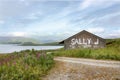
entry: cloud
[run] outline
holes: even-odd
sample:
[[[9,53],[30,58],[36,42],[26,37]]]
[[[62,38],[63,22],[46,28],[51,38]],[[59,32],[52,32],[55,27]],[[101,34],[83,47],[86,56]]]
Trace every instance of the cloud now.
[[[19,1],[27,6],[31,5],[30,4],[30,1],[28,0],[19,0]]]
[[[59,11],[59,13],[55,16],[64,17],[71,15],[71,14],[81,10],[79,7],[81,5],[79,5],[81,1],[76,0],[74,1],[71,0],[70,2],[70,0],[66,1],[63,0],[63,2],[67,3],[65,4],[67,5],[63,7],[61,11]],[[60,7],[61,7],[61,6],[60,5]]]
[[[30,13],[29,15],[24,18],[27,19],[33,20],[38,19],[41,15],[42,17],[43,13],[39,11],[39,12]]]
[[[112,6],[110,5],[117,4],[119,2],[120,2],[119,0],[83,0],[83,2],[81,4],[81,9],[84,9],[92,7],[97,8],[99,8],[101,5],[103,9],[104,6],[104,8],[107,7]]]
[[[120,26],[120,21],[119,23],[120,19],[120,12],[114,12],[107,14],[101,17],[98,17],[96,21],[93,22],[100,24],[101,24],[105,26],[106,24],[106,26],[110,26],[111,28],[111,26],[118,27]]]
[[[15,17],[14,16],[22,14],[21,12],[25,13],[24,12],[24,10],[22,10],[26,7],[22,4],[18,4],[20,3],[17,1],[11,0],[13,1],[0,1],[0,18],[7,19],[11,17]]]
[[[1,0],[0,3],[0,18],[7,19],[12,18],[12,19],[16,18],[14,19],[20,18],[25,16],[29,16],[28,15],[37,11],[37,12],[41,10],[42,6],[43,2],[37,2],[37,0],[36,1],[24,0],[5,0],[7,1]],[[40,6],[41,8],[39,8]],[[39,4],[39,7],[38,6]]]
[[[120,15],[120,11],[115,11],[117,12],[113,12],[105,15],[97,19],[101,19],[113,17],[119,15]]]
[[[6,21],[0,20],[0,24],[4,24],[5,22]]]
[[[37,0],[10,0],[6,1],[1,1],[0,4],[0,24],[2,24],[3,24],[1,28],[0,26],[0,30],[6,33],[3,34],[5,34],[9,33],[9,35],[16,36],[32,36],[30,37],[39,36],[39,38],[47,39],[46,38],[46,37],[50,39],[54,39],[54,38],[59,40],[64,39],[70,36],[79,32],[84,29],[96,34],[100,34],[104,36],[114,36],[118,34],[120,32],[114,33],[116,32],[112,33],[112,30],[116,30],[115,26],[119,26],[118,27],[120,26],[119,20],[120,22],[120,14],[119,7],[120,9],[119,3],[120,5],[119,0],[75,0],[58,0],[60,1],[52,0],[41,0],[43,1]],[[104,34],[108,32],[111,32],[108,34]],[[8,20],[6,21],[1,21],[3,20]],[[7,23],[5,24],[2,23]]]
[[[100,27],[94,27],[86,29],[90,32],[100,34],[98,33],[102,33],[106,30],[104,28]]]
[[[32,34],[31,33],[29,34],[28,32],[24,32],[16,31],[8,32],[2,31],[1,33],[0,31],[0,36],[8,36],[21,37],[28,37]]]
[[[111,34],[110,32],[108,35],[108,38],[120,38],[120,29],[116,30],[113,30]]]
[[[17,37],[22,37],[26,36],[26,33],[24,32],[13,32],[9,33],[9,35]]]
[[[69,21],[65,19],[61,20],[56,20],[56,21],[51,18],[49,19],[44,19],[43,21],[30,24],[30,25],[27,26],[29,27],[28,31],[33,32],[39,32],[44,33],[45,31],[47,35],[48,32],[55,32],[59,31],[60,32],[65,30],[68,29],[69,25],[68,22]]]

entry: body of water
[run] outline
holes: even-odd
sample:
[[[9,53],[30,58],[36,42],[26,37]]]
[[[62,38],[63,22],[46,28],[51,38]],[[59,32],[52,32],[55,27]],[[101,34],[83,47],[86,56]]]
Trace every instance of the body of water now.
[[[19,46],[16,44],[0,44],[0,53],[11,53],[15,51],[18,51],[16,52],[23,50],[30,49],[41,50],[45,50],[58,49],[64,47],[62,46]]]

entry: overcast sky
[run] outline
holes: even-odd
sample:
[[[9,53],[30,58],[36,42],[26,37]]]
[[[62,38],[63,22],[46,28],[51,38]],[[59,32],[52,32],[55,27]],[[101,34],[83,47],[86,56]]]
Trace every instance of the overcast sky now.
[[[61,40],[69,36],[79,32],[83,30],[87,30],[95,34],[104,38],[116,38],[120,37],[120,0],[0,0],[0,36],[21,36],[30,37],[34,36],[44,38],[54,38],[61,39]]]

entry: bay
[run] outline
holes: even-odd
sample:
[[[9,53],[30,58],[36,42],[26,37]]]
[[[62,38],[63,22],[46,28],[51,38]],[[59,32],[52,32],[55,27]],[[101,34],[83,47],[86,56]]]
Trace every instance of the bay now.
[[[3,53],[11,53],[16,51],[17,52],[22,51],[20,50],[25,50],[29,49],[32,50],[30,49],[41,50],[50,50],[62,48],[64,46],[20,46],[16,44],[0,44],[0,51],[1,55]]]

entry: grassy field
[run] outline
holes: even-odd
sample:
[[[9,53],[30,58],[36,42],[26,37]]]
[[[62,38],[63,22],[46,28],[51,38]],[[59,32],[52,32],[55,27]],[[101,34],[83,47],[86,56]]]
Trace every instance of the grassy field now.
[[[107,44],[105,48],[97,49],[77,49],[67,50],[61,49],[53,52],[54,55],[57,56],[73,57],[82,58],[88,58],[99,59],[103,59],[116,60],[120,60],[120,39],[107,39],[106,41],[106,45]]]
[[[0,80],[41,80],[41,77],[47,74],[48,71],[53,65],[54,64],[53,57],[51,54],[47,54],[43,51],[36,51],[33,49],[31,50],[27,50],[19,52],[15,52],[10,54],[4,54],[0,55]]]
[[[65,50],[63,49],[53,50],[37,51],[33,49],[31,50],[27,50],[19,52],[15,52],[10,54],[0,54],[0,80],[32,80],[41,80],[41,77],[45,76],[50,69],[51,69],[54,64],[54,62],[53,57],[56,56],[74,57],[80,58],[84,58],[101,59],[116,60],[120,61],[120,39],[113,39],[115,40],[108,39],[107,42],[107,44],[105,48],[97,49],[79,49]],[[51,53],[53,54],[50,54]]]

